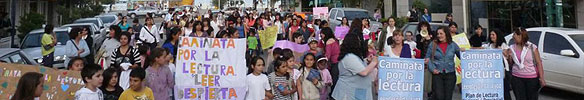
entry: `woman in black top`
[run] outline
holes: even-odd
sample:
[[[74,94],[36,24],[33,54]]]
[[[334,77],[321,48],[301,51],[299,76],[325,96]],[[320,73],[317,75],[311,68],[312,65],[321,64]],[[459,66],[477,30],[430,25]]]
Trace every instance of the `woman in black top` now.
[[[139,65],[141,61],[139,55],[140,57],[140,52],[139,54],[138,49],[136,49],[129,45],[129,41],[131,38],[129,33],[127,32],[122,32],[121,36],[120,37],[120,47],[119,47],[112,52],[111,59],[111,66],[115,68],[119,68],[122,67],[122,64],[127,63],[131,65],[130,68],[134,68],[138,66]],[[122,69],[126,69],[128,68],[124,68]]]

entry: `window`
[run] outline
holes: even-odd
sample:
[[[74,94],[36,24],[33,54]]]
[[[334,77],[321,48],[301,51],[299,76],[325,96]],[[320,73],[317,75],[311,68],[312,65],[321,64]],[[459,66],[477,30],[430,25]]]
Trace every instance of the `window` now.
[[[335,15],[337,11],[336,9],[332,9],[330,13],[329,14],[329,19],[336,19]]]
[[[560,52],[562,50],[569,50],[576,51],[574,48],[567,39],[560,35],[556,33],[548,32],[546,32],[544,40],[544,47],[543,51],[546,53],[554,54],[557,55],[561,55]]]
[[[344,14],[344,12],[342,11],[337,10],[336,18],[337,17],[345,17]]]
[[[6,58],[1,58],[1,62],[9,63],[20,64],[27,64],[27,62],[22,59],[21,55],[17,53],[12,53],[6,56],[4,57]]]

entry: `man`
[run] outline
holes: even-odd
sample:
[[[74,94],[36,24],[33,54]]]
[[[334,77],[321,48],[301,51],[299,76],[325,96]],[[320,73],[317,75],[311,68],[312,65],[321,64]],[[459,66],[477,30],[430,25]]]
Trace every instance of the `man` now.
[[[166,20],[163,20],[167,22],[171,21],[172,18],[174,14],[174,8],[170,8],[164,19]]]
[[[458,26],[455,22],[451,22],[448,27],[449,27],[451,35],[452,36],[454,36],[458,34],[457,30]]]
[[[481,47],[482,45],[482,43],[486,42],[486,35],[482,34],[483,33],[483,29],[482,26],[479,25],[475,27],[475,34],[472,36],[471,37],[469,40],[470,43],[472,48]]]
[[[411,7],[413,8],[407,13],[408,18],[409,16],[409,21],[412,22],[418,22],[418,18],[419,20],[418,16],[418,12],[417,12],[415,7]]]
[[[378,45],[378,49],[381,53],[384,49],[383,49],[387,44],[387,39],[388,39],[394,34],[392,34],[397,28],[395,26],[395,19],[392,17],[390,17],[387,22],[388,26],[383,28],[382,31],[382,33],[378,35],[379,39],[377,40],[379,40],[377,44]]]
[[[43,58],[41,59],[43,60],[42,65],[45,66],[49,67],[53,67],[54,59],[54,52],[55,48],[54,48],[57,43],[57,39],[53,31],[54,26],[50,24],[49,24],[45,26],[45,32],[42,36],[41,41],[42,46],[41,50]]]

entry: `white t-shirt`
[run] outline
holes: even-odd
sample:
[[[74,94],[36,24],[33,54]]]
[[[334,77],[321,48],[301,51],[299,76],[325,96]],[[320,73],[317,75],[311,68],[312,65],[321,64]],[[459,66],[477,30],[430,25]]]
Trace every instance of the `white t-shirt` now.
[[[132,70],[133,69],[128,69],[124,71],[121,71],[120,75],[119,76],[120,80],[119,78],[119,83],[120,87],[121,87],[125,90],[129,88],[130,84],[129,81],[130,83],[130,74]]]
[[[253,74],[249,74],[248,76],[247,74],[247,82],[248,90],[245,99],[248,100],[263,100],[265,96],[265,91],[267,90],[271,90],[270,84],[269,83],[268,78],[265,74],[261,74],[257,76]]]
[[[80,89],[81,90],[76,91],[75,96],[75,100],[102,100],[105,98],[103,98],[104,96],[102,92],[99,88],[96,88],[96,91],[92,91],[89,89],[84,87]]]
[[[188,27],[183,27],[183,29],[182,29],[184,32],[184,36],[189,37],[193,30],[192,28],[190,29],[186,28]],[[193,28],[194,28],[194,27],[193,26]]]
[[[404,43],[409,45],[410,46],[410,50],[412,50],[416,49],[417,43],[414,41],[406,41],[408,40],[404,41]]]

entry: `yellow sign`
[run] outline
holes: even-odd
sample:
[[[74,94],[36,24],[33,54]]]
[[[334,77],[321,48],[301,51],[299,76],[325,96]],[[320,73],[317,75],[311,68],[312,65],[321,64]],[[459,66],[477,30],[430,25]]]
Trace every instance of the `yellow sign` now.
[[[470,43],[466,35],[466,33],[461,33],[452,37],[454,43],[455,42],[459,47],[459,48],[468,50],[468,49],[472,48],[471,47]],[[461,62],[459,58],[457,57],[455,57],[455,67],[457,79],[456,84],[460,84],[461,82]]]
[[[276,26],[270,26],[272,27],[268,27],[264,30],[260,30],[258,31],[260,39],[261,45],[262,45],[262,49],[266,49],[270,47],[274,46],[275,42],[277,39],[277,35],[278,27]]]

